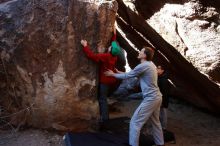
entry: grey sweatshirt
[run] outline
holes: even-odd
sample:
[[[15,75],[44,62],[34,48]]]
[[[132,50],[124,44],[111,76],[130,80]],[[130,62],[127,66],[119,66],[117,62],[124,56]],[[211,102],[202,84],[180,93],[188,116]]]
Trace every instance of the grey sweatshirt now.
[[[148,99],[149,100],[153,100],[162,98],[162,94],[160,92],[159,88],[157,84],[157,79],[158,77],[156,67],[152,61],[145,61],[134,68],[134,69],[127,73],[117,74],[114,75],[115,78],[121,79],[125,79],[134,77],[138,77],[140,80],[140,85],[142,90],[143,96],[143,97]]]

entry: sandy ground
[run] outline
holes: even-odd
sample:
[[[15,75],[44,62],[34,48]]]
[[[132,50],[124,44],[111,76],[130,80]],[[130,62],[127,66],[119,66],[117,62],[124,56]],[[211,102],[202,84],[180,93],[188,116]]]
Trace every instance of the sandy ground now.
[[[166,144],[166,146],[220,146],[220,119],[210,115],[202,112],[189,105],[181,103],[175,102],[170,105],[168,114],[168,129],[176,134],[177,144]],[[14,133],[11,135],[10,131],[4,131],[6,132],[1,131],[0,138],[0,145],[7,146],[63,146],[62,136],[55,133],[41,130],[31,129],[24,130]],[[140,101],[133,101],[131,102],[127,102],[119,105],[122,112],[120,113],[115,113],[111,115],[112,118],[116,117],[125,116],[131,116],[133,112],[138,105]]]

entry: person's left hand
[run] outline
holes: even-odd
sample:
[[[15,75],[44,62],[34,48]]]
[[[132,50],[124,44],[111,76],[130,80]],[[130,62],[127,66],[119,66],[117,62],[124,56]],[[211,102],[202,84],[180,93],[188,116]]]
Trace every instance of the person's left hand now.
[[[103,53],[104,51],[104,50],[100,45],[97,49],[98,54],[99,53]]]
[[[114,76],[115,73],[111,70],[109,70],[104,73],[106,76]]]

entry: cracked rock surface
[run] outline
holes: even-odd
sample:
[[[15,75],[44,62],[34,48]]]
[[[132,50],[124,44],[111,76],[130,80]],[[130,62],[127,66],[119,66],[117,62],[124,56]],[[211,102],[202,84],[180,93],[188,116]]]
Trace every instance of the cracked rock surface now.
[[[20,123],[40,128],[53,128],[59,130],[71,130],[80,131],[88,129],[92,127],[98,118],[98,105],[96,99],[97,83],[96,78],[97,76],[96,65],[86,58],[83,52],[80,43],[81,38],[87,39],[91,47],[95,50],[99,41],[106,47],[109,45],[112,34],[112,28],[114,24],[117,7],[117,3],[111,1],[103,3],[92,3],[88,1],[76,0],[4,0],[0,2],[0,43],[1,65],[1,87],[0,94],[2,99],[0,105],[9,105],[7,109],[3,109],[10,113],[17,113],[11,117],[11,123],[16,125]]]
[[[220,22],[219,7],[203,6],[199,1],[190,1],[182,4],[172,4],[167,3],[161,8],[159,12],[155,13],[148,21],[149,24],[168,42],[172,45],[190,62],[201,72],[207,75],[211,79],[217,83],[220,83],[220,40]]]

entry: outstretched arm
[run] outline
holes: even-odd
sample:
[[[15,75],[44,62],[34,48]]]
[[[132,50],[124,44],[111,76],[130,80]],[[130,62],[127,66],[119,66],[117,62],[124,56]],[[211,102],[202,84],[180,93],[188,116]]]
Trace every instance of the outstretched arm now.
[[[105,72],[105,75],[108,76],[112,76],[119,79],[125,79],[129,78],[136,77],[140,76],[143,72],[147,70],[147,67],[145,65],[141,64],[139,64],[139,65],[134,68],[134,69],[127,73],[114,73],[114,72],[110,70]]]
[[[95,62],[103,62],[108,58],[108,54],[102,53],[97,54],[93,52],[92,51],[89,47],[87,41],[85,40],[81,40],[81,43],[83,47],[83,50],[89,59],[93,60]]]

